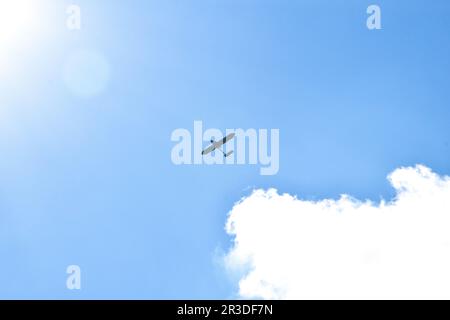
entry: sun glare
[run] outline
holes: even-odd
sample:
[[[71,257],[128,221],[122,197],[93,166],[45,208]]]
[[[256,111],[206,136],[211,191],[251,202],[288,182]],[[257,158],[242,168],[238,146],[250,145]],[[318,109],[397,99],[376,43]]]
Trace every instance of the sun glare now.
[[[39,0],[0,0],[0,74],[5,75],[7,71],[11,68],[11,64],[21,56],[20,52],[31,47],[34,41],[34,37],[38,24],[38,9]]]
[[[21,41],[23,36],[27,34],[33,26],[35,17],[33,8],[36,1],[30,0],[0,0],[0,50],[8,50],[8,46]]]

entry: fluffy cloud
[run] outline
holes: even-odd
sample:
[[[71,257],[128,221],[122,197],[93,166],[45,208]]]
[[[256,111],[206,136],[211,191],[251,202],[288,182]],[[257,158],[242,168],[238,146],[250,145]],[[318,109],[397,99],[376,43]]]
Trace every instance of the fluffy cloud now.
[[[233,246],[225,257],[226,267],[239,276],[239,295],[244,298],[287,299],[383,299],[450,298],[450,178],[440,176],[423,166],[396,169],[388,178],[397,193],[391,202],[374,203],[369,201],[359,201],[343,194],[339,200],[305,201],[288,194],[280,194],[275,190],[257,190],[236,204],[230,212],[225,231],[234,238]]]

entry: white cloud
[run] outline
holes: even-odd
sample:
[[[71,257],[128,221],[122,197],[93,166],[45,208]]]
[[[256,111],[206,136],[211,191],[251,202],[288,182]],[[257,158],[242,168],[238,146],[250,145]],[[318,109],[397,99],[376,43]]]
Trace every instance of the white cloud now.
[[[397,169],[388,178],[396,192],[396,197],[390,202],[375,203],[368,201],[362,202],[345,195],[338,200],[304,201],[288,194],[281,195],[274,189],[266,191],[258,190],[235,205],[231,211],[227,222],[226,231],[235,238],[233,246],[225,257],[226,268],[239,275],[239,295],[244,298],[287,299],[381,299],[450,298],[450,178],[439,176],[424,166]]]

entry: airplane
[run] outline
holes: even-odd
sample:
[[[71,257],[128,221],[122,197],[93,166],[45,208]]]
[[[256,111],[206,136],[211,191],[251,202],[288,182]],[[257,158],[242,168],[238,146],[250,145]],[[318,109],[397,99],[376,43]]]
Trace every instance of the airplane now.
[[[230,152],[225,153],[220,147],[225,144],[229,141],[235,137],[235,133],[230,133],[230,134],[216,142],[212,139],[210,140],[211,144],[210,146],[202,151],[202,155],[206,155],[217,149],[221,151],[223,154],[225,158],[229,156],[233,153],[233,150],[229,151]]]

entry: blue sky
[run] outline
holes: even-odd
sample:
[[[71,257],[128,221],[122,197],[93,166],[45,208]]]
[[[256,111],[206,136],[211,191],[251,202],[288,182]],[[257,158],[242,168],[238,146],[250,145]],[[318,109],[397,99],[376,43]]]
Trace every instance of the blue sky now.
[[[18,50],[4,46],[14,70],[0,76],[0,298],[123,298],[127,299],[200,298],[233,298],[236,294],[236,281],[220,265],[220,256],[229,249],[231,241],[223,229],[232,205],[255,188],[273,187],[305,199],[336,198],[344,192],[363,199],[391,198],[393,191],[384,177],[397,167],[423,163],[442,175],[450,173],[449,55],[450,5],[449,1],[369,1],[355,0],[323,1],[228,0],[156,1],[41,1],[38,19],[43,29]],[[171,161],[171,132],[178,128],[192,129],[194,120],[201,120],[206,128],[280,128],[280,172],[274,176],[260,176],[258,166],[174,166]],[[111,68],[106,89],[91,98],[77,96],[65,85],[63,71],[70,57],[81,50],[101,55]],[[74,2],[82,9],[82,30],[70,32],[66,27],[66,6]],[[67,265],[78,264],[82,271],[82,291],[70,291],[65,287]],[[366,8],[376,2],[382,9],[382,30],[368,31]]]

